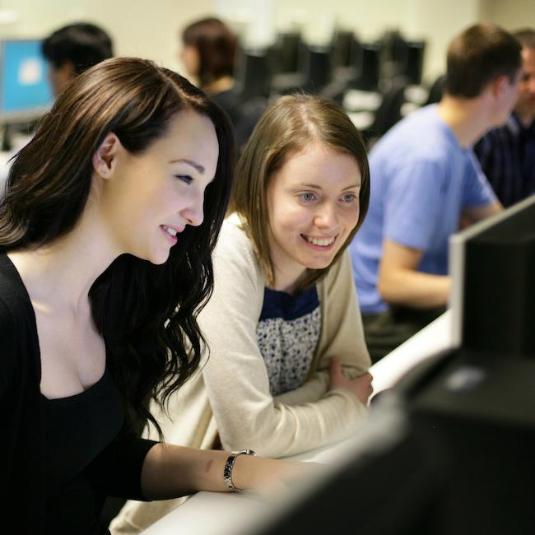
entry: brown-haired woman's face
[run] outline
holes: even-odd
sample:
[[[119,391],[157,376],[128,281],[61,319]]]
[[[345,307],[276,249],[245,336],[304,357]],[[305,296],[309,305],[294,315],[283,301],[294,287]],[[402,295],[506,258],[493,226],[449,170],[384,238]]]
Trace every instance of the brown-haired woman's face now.
[[[275,270],[275,281],[282,272],[285,278],[292,272],[296,279],[307,269],[320,269],[328,267],[357,224],[359,215],[359,194],[361,183],[361,173],[357,162],[353,156],[335,150],[316,141],[307,146],[303,151],[290,155],[280,170],[273,175],[269,184],[267,194],[270,223],[270,251]]]
[[[131,154],[120,145],[116,151],[116,161],[113,173],[108,179],[102,181],[103,185],[100,209],[111,232],[113,246],[117,248],[119,253],[128,253],[156,264],[164,263],[168,258],[170,250],[175,244],[180,247],[179,233],[188,225],[200,225],[203,220],[203,205],[205,189],[215,176],[219,149],[215,129],[210,119],[192,111],[182,111],[173,118],[165,135],[156,141],[140,154]]]

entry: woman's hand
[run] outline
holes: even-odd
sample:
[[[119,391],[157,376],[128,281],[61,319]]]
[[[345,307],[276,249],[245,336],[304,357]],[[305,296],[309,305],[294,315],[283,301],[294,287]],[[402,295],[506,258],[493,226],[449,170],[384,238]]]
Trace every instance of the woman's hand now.
[[[370,373],[366,373],[353,379],[349,379],[344,375],[342,366],[340,362],[337,358],[332,358],[330,365],[330,388],[342,388],[351,392],[366,406],[373,391],[372,382],[373,378]]]
[[[292,483],[308,477],[313,476],[325,470],[325,466],[317,463],[293,461],[282,459],[273,459],[243,455],[239,455],[235,462],[232,476],[232,480],[237,489],[243,490],[248,489],[272,491],[281,491],[288,488]]]

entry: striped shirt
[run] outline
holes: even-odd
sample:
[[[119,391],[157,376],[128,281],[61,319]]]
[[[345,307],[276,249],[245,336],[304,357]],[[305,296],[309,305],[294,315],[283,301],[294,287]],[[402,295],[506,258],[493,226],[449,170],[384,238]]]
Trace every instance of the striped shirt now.
[[[474,151],[480,162],[482,168],[501,203],[506,207],[511,205],[535,193],[535,120],[526,128],[514,112],[505,125],[490,131],[474,146]]]

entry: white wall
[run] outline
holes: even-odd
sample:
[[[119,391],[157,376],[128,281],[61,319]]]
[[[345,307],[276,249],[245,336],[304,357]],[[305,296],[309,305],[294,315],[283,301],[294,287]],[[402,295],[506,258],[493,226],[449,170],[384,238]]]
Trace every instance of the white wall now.
[[[398,28],[409,38],[427,40],[424,78],[431,80],[444,70],[446,46],[453,36],[467,26],[480,20],[490,20],[511,29],[527,25],[535,26],[535,0],[197,0],[193,2],[184,0],[1,0],[0,19],[2,10],[17,11],[18,20],[10,24],[0,24],[0,35],[25,35],[44,36],[59,26],[79,19],[88,19],[104,26],[114,37],[117,55],[143,55],[171,68],[180,68],[176,55],[179,44],[178,34],[182,27],[193,19],[215,13],[225,18],[251,42],[261,44],[273,39],[277,29],[300,26],[307,38],[315,43],[325,40],[335,24],[354,30],[362,40],[375,40],[387,29]]]
[[[510,1],[502,0],[486,0],[481,15],[484,20],[488,20],[499,24],[508,30],[513,31],[527,26],[535,28],[535,0],[514,0]]]
[[[213,0],[196,0],[192,2],[180,0],[3,0],[0,5],[2,9],[15,11],[18,15],[17,22],[0,25],[0,36],[44,36],[62,25],[79,20],[87,20],[103,26],[113,36],[116,55],[143,56],[170,68],[179,68],[177,57],[179,42],[178,36],[180,28],[186,23],[198,17],[213,13],[215,4]]]

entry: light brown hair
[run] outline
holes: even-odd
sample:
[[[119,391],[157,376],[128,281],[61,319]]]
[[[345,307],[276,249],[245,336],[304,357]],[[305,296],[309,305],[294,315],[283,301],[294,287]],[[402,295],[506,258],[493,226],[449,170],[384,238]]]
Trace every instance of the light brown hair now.
[[[357,224],[336,256],[333,263],[339,258],[362,223],[367,212],[369,201],[369,169],[365,146],[362,137],[345,112],[335,103],[319,97],[303,95],[282,96],[266,110],[254,130],[239,160],[235,179],[230,211],[239,214],[243,222],[244,230],[253,243],[258,256],[258,260],[270,285],[274,282],[274,270],[269,247],[270,220],[267,202],[267,192],[272,176],[280,169],[291,155],[301,151],[312,141],[319,141],[334,150],[354,157],[359,167],[361,175],[361,186],[359,196],[360,211]],[[329,268],[317,270],[307,270],[305,277],[298,286],[299,290],[309,286],[326,274]]]

